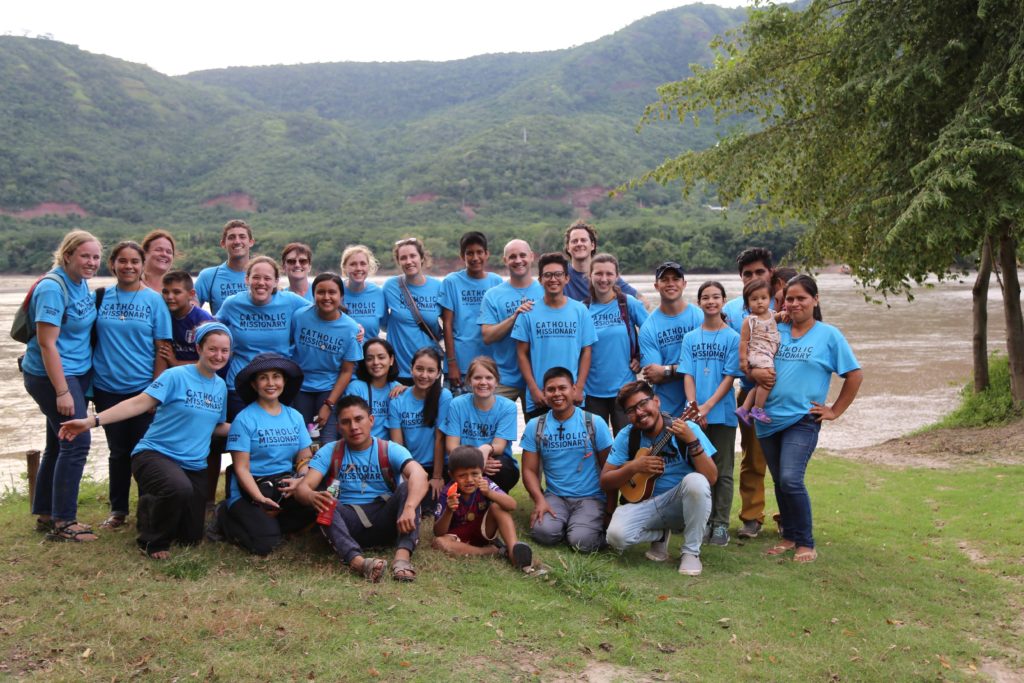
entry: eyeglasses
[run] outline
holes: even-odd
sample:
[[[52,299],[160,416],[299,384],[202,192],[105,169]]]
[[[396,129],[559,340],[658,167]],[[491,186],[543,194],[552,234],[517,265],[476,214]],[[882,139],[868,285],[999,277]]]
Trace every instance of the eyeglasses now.
[[[310,260],[306,258],[289,258],[285,260],[285,265],[308,265],[310,262]]]
[[[636,414],[637,410],[647,405],[654,397],[645,397],[639,401],[635,404],[629,407],[624,409],[625,414],[630,417]]]
[[[540,277],[544,280],[551,280],[564,278],[567,274],[563,271],[559,270],[560,271],[550,271],[541,273]]]

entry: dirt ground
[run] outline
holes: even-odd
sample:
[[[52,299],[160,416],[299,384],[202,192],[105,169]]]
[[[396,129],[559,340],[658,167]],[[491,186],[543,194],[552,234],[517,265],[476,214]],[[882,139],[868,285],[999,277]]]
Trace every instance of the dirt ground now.
[[[944,429],[913,436],[898,437],[866,448],[839,449],[829,451],[838,456],[865,462],[879,463],[897,467],[919,467],[941,469],[983,464],[1014,465],[1024,464],[1024,421],[1018,421],[1001,427],[960,429]]]

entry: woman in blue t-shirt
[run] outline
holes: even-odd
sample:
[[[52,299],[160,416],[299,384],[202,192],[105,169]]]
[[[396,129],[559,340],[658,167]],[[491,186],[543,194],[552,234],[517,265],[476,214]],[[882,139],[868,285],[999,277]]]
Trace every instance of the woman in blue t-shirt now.
[[[212,434],[227,437],[229,425],[226,421],[227,389],[217,370],[227,365],[231,352],[231,333],[222,323],[206,323],[196,329],[197,364],[170,368],[153,381],[145,391],[89,418],[76,419],[62,424],[59,434],[60,439],[71,440],[97,426],[113,424],[156,409],[151,425],[132,453],[132,472],[139,487],[137,544],[142,552],[152,559],[165,560],[170,558],[170,547],[173,542],[190,545],[200,542],[203,535],[207,490],[206,475],[208,448]]]
[[[283,534],[298,530],[311,524],[316,514],[313,508],[298,504],[291,495],[301,478],[292,475],[311,460],[311,441],[301,414],[286,405],[298,392],[303,380],[303,372],[297,364],[278,354],[261,354],[236,375],[236,391],[247,404],[231,424],[227,444],[232,456],[232,474],[229,479],[229,493],[225,505],[218,509],[217,520],[225,536],[257,555],[266,556],[282,542]]]
[[[380,266],[371,249],[363,245],[351,245],[342,252],[340,263],[341,272],[347,279],[344,285],[344,304],[349,315],[363,327],[365,339],[379,337],[381,330],[386,330],[388,326],[388,312],[383,290],[367,279],[376,273]]]
[[[387,280],[383,289],[389,312],[388,338],[394,347],[399,370],[399,381],[411,387],[411,357],[420,348],[433,345],[439,348],[442,340],[440,296],[442,287],[441,281],[424,273],[426,255],[422,242],[416,238],[406,238],[395,243],[393,253],[396,264],[403,273]]]
[[[813,535],[810,499],[804,481],[807,466],[815,447],[822,422],[839,418],[854,400],[862,382],[862,371],[848,343],[838,329],[821,321],[817,283],[809,275],[797,275],[788,282],[784,291],[785,309],[791,322],[779,324],[780,342],[774,368],[756,368],[748,372],[758,384],[766,384],[772,389],[765,409],[772,417],[771,423],[756,423],[757,435],[775,484],[775,493],[781,517],[782,541],[766,552],[772,557],[794,550],[794,562],[813,562],[817,557]],[[840,391],[832,405],[825,404],[833,372],[845,378]]]
[[[93,352],[93,400],[97,411],[102,411],[139,394],[166,369],[167,363],[161,349],[169,346],[172,335],[170,314],[160,294],[144,285],[142,279],[145,263],[144,249],[133,241],[122,241],[113,248],[108,259],[108,267],[117,279],[115,287],[97,289],[94,295],[97,310],[96,331],[96,345]],[[109,450],[108,462],[110,514],[100,528],[117,529],[124,525],[129,512],[129,498],[131,483],[131,453],[145,434],[153,417],[146,412],[115,424],[103,426]]]
[[[344,395],[356,395],[365,400],[370,407],[374,422],[371,435],[380,439],[387,439],[389,435],[388,424],[389,407],[391,400],[406,391],[407,387],[396,380],[398,372],[394,349],[387,340],[376,338],[366,339],[363,345],[363,359],[356,367],[355,373],[356,378],[349,382]]]
[[[431,514],[444,486],[445,478],[445,454],[443,436],[439,426],[445,421],[452,395],[449,389],[443,388],[441,375],[442,359],[440,353],[434,347],[423,347],[415,353],[412,360],[413,387],[390,401],[388,419],[390,440],[406,447],[414,458],[428,474],[430,489],[422,504],[423,515]]]
[[[21,364],[25,389],[35,401],[46,419],[46,445],[37,475],[31,514],[37,515],[36,528],[51,540],[74,541],[94,541],[97,537],[88,526],[76,521],[79,488],[91,441],[88,433],[69,441],[58,441],[58,431],[65,420],[84,417],[87,413],[86,391],[89,385],[92,366],[90,336],[96,313],[86,280],[95,275],[100,265],[101,245],[95,237],[86,231],[76,230],[67,234],[54,254],[53,268],[31,290],[27,308],[33,335],[29,341]]]
[[[648,317],[645,307],[633,296],[622,292],[616,283],[619,279],[619,268],[617,259],[612,254],[602,253],[591,258],[590,268],[589,297],[583,301],[590,313],[597,335],[597,340],[591,348],[592,360],[585,387],[585,410],[599,416],[611,425],[615,435],[630,422],[616,400],[619,389],[627,383],[634,381],[640,369],[639,330]]]
[[[359,325],[345,313],[343,302],[345,290],[341,279],[337,274],[328,272],[316,276],[311,287],[316,305],[299,310],[292,319],[292,332],[293,358],[300,366],[304,375],[301,389],[290,403],[301,415],[307,424],[316,423],[320,430],[319,443],[325,444],[338,439],[335,404],[343,394],[352,378],[355,364],[362,359],[362,350],[358,341]]]
[[[246,272],[246,291],[231,295],[223,303],[217,314],[217,319],[225,324],[231,330],[233,339],[233,351],[226,378],[229,389],[228,418],[229,422],[244,407],[244,403],[234,390],[236,374],[260,353],[278,353],[287,357],[291,355],[292,345],[291,328],[292,318],[297,311],[310,305],[302,297],[290,292],[279,291],[280,270],[276,261],[266,256],[258,256],[249,261]]]

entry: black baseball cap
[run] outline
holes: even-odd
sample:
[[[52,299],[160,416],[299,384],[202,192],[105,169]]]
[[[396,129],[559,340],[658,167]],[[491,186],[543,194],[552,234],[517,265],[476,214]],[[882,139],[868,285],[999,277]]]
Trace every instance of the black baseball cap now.
[[[685,279],[684,271],[682,267],[679,263],[672,261],[666,261],[657,267],[655,274],[655,280],[660,279],[668,270],[675,270],[681,279]]]

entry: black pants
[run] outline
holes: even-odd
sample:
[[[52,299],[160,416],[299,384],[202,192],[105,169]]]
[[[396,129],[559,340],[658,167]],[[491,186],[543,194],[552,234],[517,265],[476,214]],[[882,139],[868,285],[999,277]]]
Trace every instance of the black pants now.
[[[138,544],[145,552],[150,553],[168,550],[172,542],[188,545],[197,543],[203,538],[206,495],[206,470],[191,471],[183,469],[176,460],[155,451],[147,450],[139,453],[132,458],[132,472],[138,484],[139,496],[137,516],[138,520]]]
[[[629,424],[629,420],[625,413],[617,403],[616,397],[596,397],[588,395],[586,398],[584,409],[589,412],[600,417],[606,421],[610,421],[613,434],[617,434],[624,427]]]
[[[507,493],[510,492],[512,488],[516,486],[520,479],[520,473],[513,459],[509,455],[501,454],[499,458],[501,462],[501,469],[493,475],[487,477]]]
[[[126,517],[129,512],[129,499],[132,474],[131,454],[148,429],[154,416],[147,411],[138,416],[108,425],[103,425],[109,451],[108,462],[110,510],[112,514]],[[139,394],[117,394],[94,388],[94,403],[98,413]]]
[[[338,503],[330,527],[320,527],[334,550],[344,562],[350,564],[354,558],[363,555],[363,547],[392,547],[403,548],[412,553],[418,543],[419,537],[420,514],[418,507],[415,516],[415,527],[412,532],[404,534],[399,533],[396,523],[404,508],[408,497],[407,483],[403,482],[386,501],[380,498],[359,506],[370,524],[367,528],[353,506]]]
[[[257,555],[264,556],[269,554],[282,543],[284,534],[292,533],[312,524],[317,513],[314,509],[301,505],[292,498],[287,498],[280,501],[281,510],[276,516],[270,516],[262,508],[243,498],[237,501],[225,510],[221,519],[222,528],[227,538]]]

